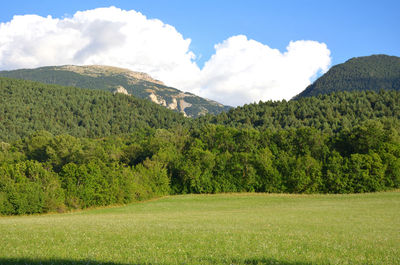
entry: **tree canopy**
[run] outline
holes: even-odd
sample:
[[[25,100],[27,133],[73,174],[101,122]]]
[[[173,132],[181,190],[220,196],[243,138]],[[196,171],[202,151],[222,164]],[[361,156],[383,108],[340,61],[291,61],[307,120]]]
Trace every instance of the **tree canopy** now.
[[[174,112],[146,100],[119,94],[114,95],[110,92],[52,85],[48,85],[31,81],[4,78],[0,78],[0,141],[12,141],[29,135],[40,130],[46,130],[54,134],[60,134],[67,133],[73,136],[93,138],[134,132],[151,128],[170,128],[178,124],[183,124],[187,121],[182,114]]]

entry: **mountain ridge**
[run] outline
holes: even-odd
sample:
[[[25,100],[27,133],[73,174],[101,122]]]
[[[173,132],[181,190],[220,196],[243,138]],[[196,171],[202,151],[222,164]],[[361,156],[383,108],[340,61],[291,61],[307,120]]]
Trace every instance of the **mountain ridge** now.
[[[94,65],[79,66],[75,65],[63,65],[61,66],[48,66],[30,69],[20,69],[8,71],[0,71],[0,76],[5,77],[36,81],[49,84],[55,84],[63,86],[71,86],[83,88],[103,90],[111,92],[126,91],[124,94],[128,94],[151,101],[170,109],[180,112],[189,117],[196,117],[207,114],[217,114],[224,111],[227,111],[230,107],[208,99],[202,98],[191,93],[181,91],[175,88],[167,86],[160,81],[153,78],[149,75],[145,73],[132,71],[128,69],[110,66]]]
[[[76,73],[94,77],[98,77],[102,74],[124,74],[133,78],[158,84],[165,86],[163,82],[155,79],[146,73],[142,72],[133,71],[126,68],[112,66],[104,65],[80,65],[82,66],[74,65],[62,65],[54,68],[57,70],[64,70],[71,71]]]

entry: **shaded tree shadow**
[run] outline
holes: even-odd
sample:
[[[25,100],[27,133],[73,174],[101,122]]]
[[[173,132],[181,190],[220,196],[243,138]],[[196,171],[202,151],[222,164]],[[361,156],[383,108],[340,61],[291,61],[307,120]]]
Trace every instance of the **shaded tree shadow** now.
[[[260,264],[271,265],[312,265],[312,263],[311,262],[307,262],[293,261],[295,262],[289,261],[280,261],[275,259],[267,258],[262,258],[260,259],[247,259],[241,262],[241,264],[256,265]]]
[[[122,265],[135,264],[139,265],[158,264],[153,262],[145,263],[125,263],[107,262],[103,262],[91,260],[78,260],[56,259],[42,260],[38,259],[18,258],[0,258],[0,264],[3,265],[65,265]],[[266,258],[256,259],[245,259],[233,260],[226,264],[242,264],[255,265],[259,264],[272,265],[310,265],[313,263],[303,262],[297,262],[281,261],[274,259]],[[203,261],[207,261],[216,264],[221,264],[221,261],[214,260],[205,258]],[[184,261],[182,264],[186,264]]]
[[[14,258],[0,258],[0,264],[3,265],[57,265],[61,264],[70,265],[125,265],[124,263],[104,262],[95,261],[91,260],[74,260],[54,259],[44,260],[36,259],[20,258],[22,259],[17,258],[13,259]]]

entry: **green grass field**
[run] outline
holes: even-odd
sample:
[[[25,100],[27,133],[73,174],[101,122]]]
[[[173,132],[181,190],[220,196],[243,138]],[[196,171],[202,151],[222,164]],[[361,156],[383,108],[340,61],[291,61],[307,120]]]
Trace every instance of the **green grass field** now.
[[[333,264],[400,264],[400,191],[382,193],[350,195],[288,195],[242,194],[198,195],[172,196],[151,201],[120,207],[82,211],[73,213],[15,217],[0,217],[0,264],[140,264]]]

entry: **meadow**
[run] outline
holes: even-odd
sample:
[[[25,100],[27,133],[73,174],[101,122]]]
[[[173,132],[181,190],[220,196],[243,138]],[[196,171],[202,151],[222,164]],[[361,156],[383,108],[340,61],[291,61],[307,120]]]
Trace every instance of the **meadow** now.
[[[316,264],[400,264],[400,191],[389,192],[343,195],[298,195],[245,193],[241,194],[195,195],[169,196],[154,200],[117,207],[113,207],[58,214],[0,217],[0,264],[106,264],[110,265],[129,264],[287,264],[291,265]]]

